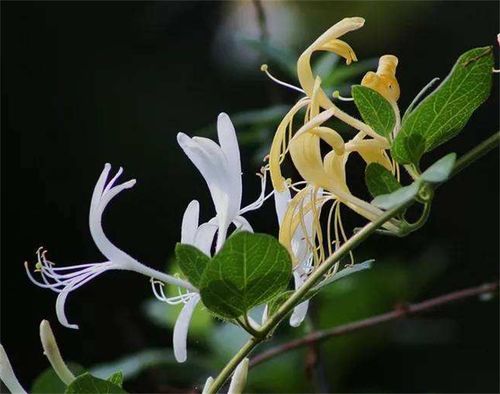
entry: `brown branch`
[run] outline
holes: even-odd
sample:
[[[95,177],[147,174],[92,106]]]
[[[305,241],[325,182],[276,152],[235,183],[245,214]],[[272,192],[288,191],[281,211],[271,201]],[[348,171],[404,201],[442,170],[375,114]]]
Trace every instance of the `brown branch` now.
[[[296,339],[269,349],[252,358],[250,362],[250,367],[255,366],[272,358],[286,352],[322,341],[332,337],[348,334],[363,329],[378,325],[382,323],[433,309],[439,306],[458,301],[483,294],[491,293],[497,290],[499,286],[499,282],[492,282],[478,286],[467,288],[423,301],[419,303],[411,304],[397,307],[395,310],[378,315],[372,317],[325,330],[316,331],[301,338]]]

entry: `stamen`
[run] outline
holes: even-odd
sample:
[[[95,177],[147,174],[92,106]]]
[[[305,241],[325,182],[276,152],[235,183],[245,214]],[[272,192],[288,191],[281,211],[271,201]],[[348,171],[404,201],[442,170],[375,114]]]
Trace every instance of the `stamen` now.
[[[350,102],[354,101],[354,98],[350,97],[345,97],[341,96],[339,91],[337,90],[332,93],[332,97],[335,99],[338,99],[342,101]]]
[[[305,91],[302,89],[288,83],[281,81],[273,76],[272,76],[268,70],[268,66],[267,64],[263,64],[262,66],[261,64],[261,71],[263,71],[270,79],[278,84],[288,88],[299,92],[305,94]]]

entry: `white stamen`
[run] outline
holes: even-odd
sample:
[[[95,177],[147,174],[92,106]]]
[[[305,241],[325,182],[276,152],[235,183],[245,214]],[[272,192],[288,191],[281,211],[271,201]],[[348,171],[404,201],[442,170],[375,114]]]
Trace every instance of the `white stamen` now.
[[[305,91],[302,89],[288,83],[282,81],[272,76],[268,70],[268,65],[264,63],[261,67],[261,71],[262,71],[272,80],[278,84],[288,88],[299,92],[305,94]]]
[[[337,90],[335,91],[334,91],[332,95],[334,99],[338,99],[342,101],[350,102],[354,101],[354,98],[350,97],[345,97],[341,96],[339,91]]]

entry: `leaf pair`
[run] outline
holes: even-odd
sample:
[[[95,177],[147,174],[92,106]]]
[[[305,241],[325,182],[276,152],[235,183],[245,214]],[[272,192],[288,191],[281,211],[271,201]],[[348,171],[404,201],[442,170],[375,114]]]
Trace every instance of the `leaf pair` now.
[[[176,244],[176,256],[180,269],[192,284],[199,289],[203,304],[211,311],[222,318],[231,319],[237,318],[249,312],[255,306],[266,303],[284,291],[287,287],[291,277],[292,265],[290,257],[286,249],[273,237],[265,234],[256,234],[242,231],[234,234],[227,239],[223,247],[212,259],[193,246],[185,244]]]
[[[374,197],[372,204],[383,209],[390,209],[414,199],[417,195],[423,182],[427,182],[436,184],[444,182],[448,179],[453,169],[456,159],[456,153],[450,153],[433,164],[425,171],[411,184],[407,186],[401,186],[392,173],[378,163],[372,163],[366,167],[365,178],[370,194]]]

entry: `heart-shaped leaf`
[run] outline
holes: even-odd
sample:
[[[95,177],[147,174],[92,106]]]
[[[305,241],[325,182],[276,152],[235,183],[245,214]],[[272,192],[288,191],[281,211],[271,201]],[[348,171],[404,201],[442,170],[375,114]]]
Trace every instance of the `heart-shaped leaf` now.
[[[373,199],[371,203],[376,206],[382,209],[388,210],[396,207],[410,201],[415,198],[418,193],[421,182],[419,179],[410,185],[402,187],[395,191],[389,194],[380,195]]]
[[[227,239],[222,249],[210,261],[203,275],[200,285],[200,293],[204,305],[213,312],[222,317],[231,319],[241,316],[257,305],[263,304],[272,299],[285,290],[290,280],[292,267],[291,260],[287,250],[274,238],[265,234],[257,234],[246,232],[237,232]]]

